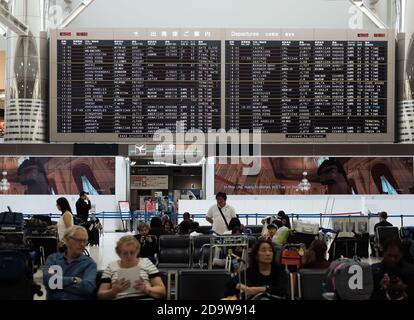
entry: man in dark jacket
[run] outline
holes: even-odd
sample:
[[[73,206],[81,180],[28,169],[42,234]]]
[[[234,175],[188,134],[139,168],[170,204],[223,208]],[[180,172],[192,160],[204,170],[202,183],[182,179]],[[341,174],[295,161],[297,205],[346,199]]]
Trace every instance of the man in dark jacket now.
[[[374,227],[374,232],[376,232],[376,229],[379,227],[385,227],[389,226],[392,227],[393,225],[387,221],[388,216],[387,213],[388,212],[382,211],[384,212],[380,212],[379,216],[380,218],[380,222],[376,223]]]
[[[83,191],[82,191],[79,196],[80,196],[76,203],[76,208],[77,216],[85,222],[88,220],[89,211],[91,208],[91,202],[88,197],[88,193]]]
[[[376,236],[376,232],[378,227],[392,227],[393,225],[387,221],[388,216],[387,213],[387,212],[383,211],[379,213],[380,222],[376,223],[374,226],[374,235],[371,235],[370,237],[371,251],[373,256],[377,256],[378,254],[376,251],[375,242]]]
[[[382,262],[372,265],[372,271],[374,283],[374,292],[372,296],[373,299],[386,300],[391,300],[414,299],[414,267],[406,262],[402,258],[402,247],[399,239],[390,239],[385,242],[383,246],[384,248],[384,258]]]

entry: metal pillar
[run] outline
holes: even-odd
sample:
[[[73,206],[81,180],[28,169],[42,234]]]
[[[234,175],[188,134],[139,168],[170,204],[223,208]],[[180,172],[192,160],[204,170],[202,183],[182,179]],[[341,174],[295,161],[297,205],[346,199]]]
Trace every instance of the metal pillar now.
[[[12,32],[7,32],[7,56],[6,71],[7,75],[5,124],[6,128],[5,141],[16,143],[41,143],[47,141],[47,110],[48,102],[47,98],[48,86],[48,44],[47,33],[48,11],[48,0],[14,0],[9,3],[11,13],[17,18],[28,26],[30,31],[27,36],[16,34]]]
[[[397,19],[397,28],[399,32],[397,42],[397,87],[398,123],[399,130],[397,139],[403,143],[412,143],[414,140],[414,127],[413,123],[414,119],[414,1],[400,0],[395,0]]]

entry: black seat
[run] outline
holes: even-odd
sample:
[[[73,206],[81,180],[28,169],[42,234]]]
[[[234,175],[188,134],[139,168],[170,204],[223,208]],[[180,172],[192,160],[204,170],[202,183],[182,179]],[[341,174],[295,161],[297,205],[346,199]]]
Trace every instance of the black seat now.
[[[161,235],[159,241],[158,268],[170,269],[185,268],[190,268],[190,240],[189,236],[165,235]]]
[[[100,286],[102,282],[101,281],[104,270],[97,270],[96,277],[96,287],[94,292],[92,296],[94,300],[95,299],[98,299],[97,296],[98,291]]]
[[[248,246],[250,250],[256,243],[257,241],[257,238],[254,236],[250,235],[248,235]]]
[[[199,268],[197,267],[203,268],[207,267],[209,256],[209,245],[211,240],[211,236],[209,235],[202,235],[204,236],[199,236],[192,238],[192,256],[191,260],[192,264],[191,267],[194,268]]]
[[[376,232],[376,239],[378,243],[378,244],[382,245],[385,241],[392,239],[399,239],[400,236],[398,227],[392,226],[386,226],[384,227],[377,227]]]
[[[27,235],[26,240],[30,246],[38,252],[40,259],[36,262],[39,266],[44,264],[50,254],[55,253],[58,251],[58,239],[55,237],[49,236],[51,237],[35,236],[28,236]]]
[[[206,234],[204,235],[210,234],[212,227],[211,225],[202,225],[204,226],[199,226],[197,230],[199,233]]]
[[[323,300],[322,293],[323,295],[323,285],[326,280],[326,276],[327,270],[325,269],[300,269],[298,273],[298,280],[299,298],[305,300]]]
[[[230,273],[226,270],[180,270],[178,273],[178,286],[176,298],[178,300],[218,300],[224,297],[227,283],[230,279]]]
[[[386,226],[382,227],[377,227],[375,233],[375,245],[376,249],[380,256],[381,254],[382,256],[382,250],[383,252],[382,246],[385,241],[393,239],[399,239],[400,237],[400,233],[398,227],[392,226]]]
[[[331,245],[331,247],[329,250],[329,261],[333,261],[341,257],[341,256],[349,258],[353,258],[356,254],[356,249],[357,239],[352,237],[343,237],[339,238],[335,238],[335,239]]]
[[[254,234],[261,234],[261,233],[263,229],[263,225],[247,225],[246,224],[245,229],[250,229],[253,235]]]
[[[360,234],[356,235],[357,240],[356,247],[356,256],[360,258],[368,258],[369,256],[369,245],[370,237],[369,233],[362,233],[364,234]]]
[[[166,289],[166,294],[164,299],[170,299],[170,284],[169,275],[167,271],[159,271],[160,275],[161,278],[164,285]]]

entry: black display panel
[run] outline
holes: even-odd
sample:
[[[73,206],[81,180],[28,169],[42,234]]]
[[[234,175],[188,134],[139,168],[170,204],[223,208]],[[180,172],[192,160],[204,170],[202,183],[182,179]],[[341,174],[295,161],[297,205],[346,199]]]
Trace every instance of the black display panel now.
[[[183,130],[194,128],[207,132],[221,127],[221,41],[187,40],[57,40],[57,133],[117,133],[119,138],[150,137],[159,129],[168,129],[175,133],[177,121]]]
[[[260,130],[264,133],[285,133],[287,138],[303,134],[319,134],[323,136],[328,133],[357,134],[387,133],[387,41],[276,41],[242,40],[240,41],[226,41],[226,129],[241,129]]]
[[[167,129],[172,132],[198,129],[205,133],[219,129],[223,144],[229,135],[237,141],[240,130],[261,131],[260,141],[264,143],[297,142],[327,143],[348,142],[394,142],[395,132],[394,78],[395,74],[395,33],[391,30],[309,29],[104,29],[63,29],[51,31],[50,46],[50,140],[58,142],[152,142],[165,135],[154,133]],[[173,142],[176,137],[171,134],[166,140]]]

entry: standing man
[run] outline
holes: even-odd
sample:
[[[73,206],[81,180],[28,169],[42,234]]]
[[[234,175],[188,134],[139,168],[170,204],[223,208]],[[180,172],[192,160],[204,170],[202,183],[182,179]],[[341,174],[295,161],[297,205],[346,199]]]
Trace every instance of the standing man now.
[[[374,231],[376,234],[376,229],[379,227],[388,227],[386,226],[392,227],[393,225],[389,222],[387,220],[388,217],[387,212],[383,211],[379,213],[380,222],[376,223],[374,227]]]
[[[379,226],[380,227],[392,227],[393,225],[389,222],[387,220],[388,217],[387,212],[383,211],[379,213],[380,222],[376,223],[374,226],[374,235],[370,235],[370,240],[371,250],[372,256],[378,256],[379,252],[377,252],[377,249],[375,245],[377,233],[376,232]]]
[[[80,196],[76,203],[76,208],[77,216],[85,222],[88,220],[89,211],[91,208],[91,202],[88,197],[88,193],[83,191],[82,191],[79,196]]]
[[[206,220],[212,224],[212,231],[220,235],[224,234],[224,232],[229,230],[229,223],[231,219],[237,217],[234,208],[226,204],[227,197],[226,193],[218,192],[216,196],[217,205],[212,206],[208,211],[206,215]]]

